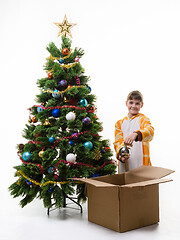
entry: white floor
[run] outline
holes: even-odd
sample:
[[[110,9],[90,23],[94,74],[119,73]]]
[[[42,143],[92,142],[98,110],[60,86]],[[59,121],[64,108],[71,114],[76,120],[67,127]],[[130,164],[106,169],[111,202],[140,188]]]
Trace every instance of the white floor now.
[[[150,240],[154,239],[173,240],[180,239],[180,209],[179,205],[180,201],[179,192],[179,182],[177,178],[177,173],[173,173],[172,177],[175,181],[160,185],[160,223],[150,226],[124,233],[118,233],[87,221],[87,208],[85,203],[83,206],[83,213],[81,216],[80,211],[72,209],[57,209],[51,212],[49,217],[47,216],[46,211],[43,207],[41,200],[37,199],[23,209],[19,207],[19,199],[13,199],[7,190],[8,180],[5,185],[1,185],[0,192],[1,205],[0,214],[0,240],[32,240],[41,239],[45,240],[54,239],[65,239],[80,240],[89,239],[93,240],[100,239],[106,240],[107,239],[137,239]]]

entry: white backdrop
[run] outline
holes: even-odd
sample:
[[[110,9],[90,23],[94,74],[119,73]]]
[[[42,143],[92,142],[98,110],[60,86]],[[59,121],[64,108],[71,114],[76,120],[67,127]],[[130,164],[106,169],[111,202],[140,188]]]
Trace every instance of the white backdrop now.
[[[170,198],[171,203],[162,201],[167,211],[167,215],[171,214],[171,221],[175,222],[176,214],[180,212],[178,207],[179,197],[174,195],[179,185],[180,160],[179,143],[180,133],[179,128],[180,106],[179,108],[180,50],[180,1],[176,0],[90,0],[65,0],[0,0],[0,60],[1,92],[0,96],[1,116],[0,120],[1,136],[1,174],[0,178],[1,184],[1,206],[10,205],[17,205],[18,201],[12,200],[6,188],[15,180],[13,176],[13,166],[20,164],[16,151],[16,144],[26,142],[21,135],[29,116],[26,109],[35,104],[35,95],[39,93],[36,83],[37,79],[47,76],[43,68],[46,59],[49,55],[46,49],[47,44],[52,41],[59,47],[62,40],[57,37],[59,30],[52,22],[61,22],[66,14],[69,22],[78,24],[72,28],[73,42],[73,47],[81,47],[86,51],[81,61],[87,75],[91,77],[90,85],[93,93],[97,96],[97,114],[104,127],[102,134],[105,139],[109,139],[113,149],[114,133],[114,125],[116,121],[127,114],[125,103],[127,94],[132,90],[140,90],[144,96],[144,106],[141,112],[148,116],[155,129],[155,136],[151,144],[151,159],[153,165],[177,170],[173,176],[174,182],[162,187],[163,191],[162,196]],[[8,212],[8,207],[4,213]]]

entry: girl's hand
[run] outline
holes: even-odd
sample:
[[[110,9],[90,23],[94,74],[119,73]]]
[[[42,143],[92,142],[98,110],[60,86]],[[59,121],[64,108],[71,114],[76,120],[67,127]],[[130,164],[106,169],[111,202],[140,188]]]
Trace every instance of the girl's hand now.
[[[135,131],[134,133],[132,133],[128,136],[126,138],[125,137],[124,144],[128,145],[132,145],[138,135]]]

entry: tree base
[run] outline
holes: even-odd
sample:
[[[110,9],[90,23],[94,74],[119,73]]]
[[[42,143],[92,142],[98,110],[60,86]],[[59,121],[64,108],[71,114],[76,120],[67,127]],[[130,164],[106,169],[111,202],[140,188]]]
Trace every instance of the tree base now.
[[[76,201],[74,200],[76,199],[78,198],[76,198],[68,196],[63,190],[63,208],[65,208],[69,205],[72,204],[76,204],[76,205],[80,207],[78,208],[68,207],[71,208],[72,208],[76,210],[80,210],[81,215],[83,211],[83,210],[82,206]],[[49,217],[50,212],[58,208],[54,208],[50,207],[52,208],[49,207],[47,210],[47,214]],[[67,199],[68,199],[72,202],[71,203],[67,203],[66,200]],[[53,204],[52,205],[52,206],[56,204],[55,203]]]

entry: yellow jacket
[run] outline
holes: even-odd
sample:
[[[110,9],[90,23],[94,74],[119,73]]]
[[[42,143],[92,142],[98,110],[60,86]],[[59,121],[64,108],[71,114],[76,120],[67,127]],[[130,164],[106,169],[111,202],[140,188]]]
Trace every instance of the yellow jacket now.
[[[154,134],[154,129],[151,125],[149,118],[148,118],[144,115],[140,113],[130,118],[127,116],[124,118],[116,122],[115,127],[115,138],[114,147],[117,154],[118,154],[121,147],[123,146],[124,140],[128,131],[130,129],[131,132],[128,133],[129,134],[133,132],[137,132],[138,136],[136,140],[142,142],[143,161],[143,165],[151,165],[150,159],[149,146],[149,140],[150,142],[153,138]]]

